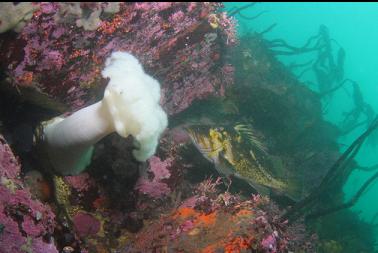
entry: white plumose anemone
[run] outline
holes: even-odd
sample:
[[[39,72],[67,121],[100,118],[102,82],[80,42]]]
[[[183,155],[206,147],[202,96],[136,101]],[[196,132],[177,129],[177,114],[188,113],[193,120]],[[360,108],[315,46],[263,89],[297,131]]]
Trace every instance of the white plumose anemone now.
[[[80,110],[65,118],[56,118],[47,123],[43,131],[49,159],[55,170],[63,174],[77,174],[84,170],[87,165],[94,144],[107,135],[115,131],[124,138],[132,134],[138,147],[133,152],[134,157],[139,161],[144,161],[154,154],[161,134],[167,126],[167,116],[159,104],[160,98],[160,85],[156,80],[145,73],[139,61],[131,54],[124,52],[115,52],[106,60],[105,68],[102,72],[103,77],[110,79],[105,91],[103,100]]]

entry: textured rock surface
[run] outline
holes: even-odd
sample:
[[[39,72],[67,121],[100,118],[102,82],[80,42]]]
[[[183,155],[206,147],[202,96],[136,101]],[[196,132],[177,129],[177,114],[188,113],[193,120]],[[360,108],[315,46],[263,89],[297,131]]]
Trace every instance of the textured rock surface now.
[[[50,240],[55,226],[55,216],[50,207],[37,200],[33,199],[31,193],[25,187],[20,179],[20,164],[13,154],[10,148],[0,134],[0,176],[1,180],[0,185],[0,223],[1,227],[0,234],[0,252],[37,252],[56,253],[58,252],[54,245],[54,242]]]
[[[115,5],[108,3],[39,3],[39,8],[19,33],[3,33],[0,38],[0,55],[2,59],[1,67],[6,69],[8,87],[15,87],[27,94],[27,99],[44,106],[63,111],[75,110],[102,97],[102,90],[108,81],[101,78],[100,73],[104,66],[105,59],[115,50],[128,51],[138,57],[148,73],[158,79],[162,86],[162,103],[169,114],[175,114],[187,108],[194,100],[204,98],[210,95],[223,95],[225,90],[233,81],[233,67],[227,63],[226,55],[227,47],[235,42],[234,22],[220,11],[221,5],[217,3],[122,3]]]

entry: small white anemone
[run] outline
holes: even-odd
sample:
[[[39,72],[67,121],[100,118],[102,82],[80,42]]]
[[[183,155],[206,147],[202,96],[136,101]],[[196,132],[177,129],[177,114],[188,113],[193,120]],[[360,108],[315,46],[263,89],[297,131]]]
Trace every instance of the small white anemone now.
[[[145,73],[139,61],[131,54],[124,52],[115,52],[106,60],[105,68],[102,72],[103,77],[110,79],[105,91],[103,100],[80,110],[65,118],[56,118],[46,123],[43,131],[49,159],[54,169],[63,174],[77,174],[84,170],[87,165],[93,149],[93,145],[107,135],[115,131],[123,137],[133,135],[137,148],[133,152],[134,157],[139,161],[144,161],[154,154],[161,134],[167,126],[167,116],[159,104],[160,98],[160,86],[157,81]]]

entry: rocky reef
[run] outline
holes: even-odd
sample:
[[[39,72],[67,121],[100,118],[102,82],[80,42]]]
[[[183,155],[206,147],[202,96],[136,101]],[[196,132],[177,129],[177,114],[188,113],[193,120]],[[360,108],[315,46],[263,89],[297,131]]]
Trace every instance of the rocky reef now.
[[[165,213],[153,221],[149,221],[149,225],[142,229],[123,252],[229,252],[242,252],[246,251],[265,252],[315,252],[316,237],[310,242],[310,237],[306,237],[305,228],[300,223],[290,225],[286,222],[279,222],[280,209],[268,199],[259,195],[253,195],[250,199],[242,200],[241,196],[234,195],[227,191],[223,193],[217,189],[217,185],[221,183],[220,177],[216,180],[208,179],[196,186],[195,195],[183,201],[180,205]]]
[[[357,231],[368,231],[357,220],[356,215],[344,209],[342,218],[326,216],[314,221],[305,220],[304,215],[294,220],[285,219],[285,215],[299,201],[306,198],[319,184],[340,155],[336,140],[339,133],[336,127],[323,120],[320,96],[300,82],[283,64],[278,61],[261,34],[257,34],[236,38],[236,20],[217,3],[53,3],[5,4],[8,10],[21,9],[18,19],[0,15],[0,36],[1,78],[0,91],[0,139],[0,251],[44,253],[127,252],[257,252],[261,253],[298,252],[351,252],[371,243],[372,239],[367,235],[362,238],[350,231],[353,242],[350,251],[342,247],[341,242],[346,239],[327,232],[337,222],[343,230],[348,228],[347,224],[354,224]],[[41,161],[40,150],[33,143],[33,131],[40,122],[61,114],[68,115],[100,100],[108,80],[101,77],[105,61],[113,51],[128,51],[139,59],[147,73],[158,80],[161,85],[162,96],[160,103],[169,116],[169,125],[161,137],[156,154],[143,163],[137,161],[132,154],[134,146],[132,137],[122,138],[113,132],[95,145],[90,165],[80,175],[64,176],[56,174]],[[252,145],[245,148],[240,137],[228,139],[232,152],[248,156],[254,166],[275,178],[285,180],[285,185],[299,192],[298,199],[288,198],[284,190],[264,192],[234,175],[223,175],[217,161],[210,161],[203,154],[210,151],[198,148],[188,134],[187,127],[192,125],[208,127],[227,137],[231,129],[244,129]],[[327,197],[316,203],[317,208],[343,198],[340,182]],[[265,146],[263,152],[252,148],[257,145]],[[221,152],[233,167],[232,159]]]
[[[187,108],[194,100],[204,98],[211,94],[224,95],[225,88],[232,84],[233,68],[228,62],[225,52],[236,40],[234,27],[235,22],[224,13],[218,11],[222,5],[215,3],[33,3],[36,9],[31,18],[18,33],[9,32],[1,34],[1,56],[3,60],[1,66],[8,76],[7,81],[10,87],[33,93],[25,98],[46,107],[62,111],[75,110],[97,99],[98,90],[103,89],[106,83],[100,73],[106,58],[114,51],[128,51],[139,59],[148,72],[162,83],[162,103],[169,114],[175,114]]]
[[[0,252],[36,252],[57,253],[59,252],[55,246],[53,235],[56,224],[54,211],[51,206],[35,198],[28,187],[24,184],[21,175],[21,165],[2,136],[0,136],[0,229]]]

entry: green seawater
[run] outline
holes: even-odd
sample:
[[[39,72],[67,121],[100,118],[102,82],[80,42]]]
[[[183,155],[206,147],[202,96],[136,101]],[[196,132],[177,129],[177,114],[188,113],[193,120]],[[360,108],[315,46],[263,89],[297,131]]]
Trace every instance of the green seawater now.
[[[332,44],[335,49],[342,47],[345,51],[344,78],[349,78],[358,83],[365,103],[369,104],[374,111],[378,113],[378,3],[258,3],[253,6],[241,11],[243,16],[235,15],[239,23],[238,28],[239,36],[243,36],[249,32],[261,32],[273,24],[277,24],[272,30],[264,34],[264,38],[269,40],[278,39],[284,39],[288,44],[298,46],[304,45],[308,38],[318,33],[320,25],[326,25],[333,40]],[[347,85],[333,93],[332,99],[323,102],[324,118],[338,126],[344,121],[345,113],[353,110],[353,89],[351,85]],[[378,223],[378,219],[373,220],[378,211],[378,183],[371,184],[358,201],[350,210],[356,213],[361,220],[367,223],[373,222],[376,228]],[[345,197],[344,202],[348,201],[368,178],[372,176],[377,170],[370,171],[354,170],[344,186]],[[355,158],[361,166],[372,166],[378,163],[378,146],[370,145],[365,143]],[[341,145],[341,153],[357,137],[366,129],[366,125],[361,125],[338,140]],[[314,58],[316,53],[309,53],[293,56],[278,56],[280,60],[288,66],[293,62],[302,63]],[[301,81],[309,83],[315,82],[315,75],[310,71],[300,77]],[[225,7],[229,10],[246,5],[248,3],[225,3]],[[255,16],[262,12],[260,17],[250,20],[244,18]],[[316,85],[309,85],[312,89],[317,90]],[[374,237],[378,240],[377,232]],[[352,224],[349,229],[354,229]],[[338,231],[342,234],[346,231]],[[363,121],[362,115],[359,120]],[[294,71],[295,75],[299,73]]]

